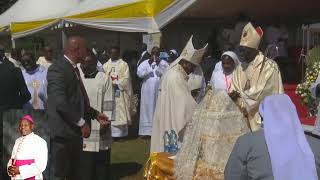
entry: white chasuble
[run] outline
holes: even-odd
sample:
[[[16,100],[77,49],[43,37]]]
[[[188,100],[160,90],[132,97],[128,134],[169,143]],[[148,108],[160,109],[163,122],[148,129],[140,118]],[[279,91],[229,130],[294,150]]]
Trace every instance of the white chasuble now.
[[[103,65],[104,71],[112,80],[112,84],[118,86],[118,90],[114,88],[115,100],[115,117],[113,122],[112,120],[112,137],[122,137],[127,136],[128,132],[128,124],[131,124],[130,105],[131,105],[132,89],[129,67],[127,63],[121,59],[114,61],[110,59]]]
[[[245,109],[248,113],[248,118],[251,130],[256,131],[260,129],[261,124],[261,120],[260,116],[258,112],[260,102],[267,96],[274,94],[280,94],[284,93],[282,81],[280,71],[277,64],[272,60],[267,58],[261,72],[261,67],[263,63],[264,55],[260,52],[256,57],[246,68],[244,63],[243,65],[237,67],[237,68],[233,74],[232,81],[231,91],[233,90],[240,93],[240,98],[237,103],[241,108]]]
[[[191,120],[194,110],[197,104],[190,92],[188,84],[188,75],[179,64],[172,68],[168,70],[163,76],[161,81],[154,117],[152,130],[151,145],[151,152],[164,152],[164,142],[163,137],[165,131],[175,130],[177,134],[183,129],[187,122]]]

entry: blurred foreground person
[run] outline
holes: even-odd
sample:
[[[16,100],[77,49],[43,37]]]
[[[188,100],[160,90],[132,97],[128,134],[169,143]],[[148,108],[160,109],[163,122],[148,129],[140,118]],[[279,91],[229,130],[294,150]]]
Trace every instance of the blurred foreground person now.
[[[261,130],[241,136],[236,142],[225,169],[225,180],[305,180],[318,180],[317,174],[320,177],[320,143],[319,139],[304,134],[296,109],[293,103],[287,95],[273,95],[265,98],[263,102],[260,105],[259,112],[262,118],[263,125]]]

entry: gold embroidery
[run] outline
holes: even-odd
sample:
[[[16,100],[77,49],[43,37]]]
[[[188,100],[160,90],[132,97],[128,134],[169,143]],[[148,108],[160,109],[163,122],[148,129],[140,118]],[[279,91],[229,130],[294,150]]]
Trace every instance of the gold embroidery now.
[[[32,105],[34,109],[39,109],[39,101],[38,94],[38,90],[40,86],[40,83],[35,79],[29,84],[28,85],[28,86],[32,86],[33,90],[33,100]]]

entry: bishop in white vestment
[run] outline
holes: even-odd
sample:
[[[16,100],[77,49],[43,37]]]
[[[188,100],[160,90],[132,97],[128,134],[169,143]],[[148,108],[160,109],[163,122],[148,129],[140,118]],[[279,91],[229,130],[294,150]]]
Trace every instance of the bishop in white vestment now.
[[[104,71],[112,80],[113,87],[115,99],[115,115],[111,125],[112,137],[124,137],[128,135],[128,126],[131,122],[130,107],[131,103],[132,91],[132,87],[129,68],[128,64],[124,60],[120,59],[120,51],[118,47],[113,47],[110,54],[111,58],[103,65]]]
[[[151,145],[151,152],[164,152],[164,135],[165,131],[169,131],[174,130],[178,135],[189,120],[191,120],[192,115],[197,103],[191,94],[190,88],[188,82],[189,76],[199,65],[206,48],[198,50],[194,49],[192,42],[192,36],[183,51],[180,57],[170,65],[168,69],[164,74],[161,81],[159,91],[154,117],[152,130]]]
[[[42,172],[46,169],[48,154],[47,144],[45,140],[40,137],[32,132],[33,128],[33,121],[31,116],[27,115],[20,120],[19,130],[22,136],[16,140],[12,152],[11,157],[8,162],[7,167],[8,174],[12,180],[43,180]]]
[[[159,59],[159,52],[160,54],[159,48],[156,47],[152,49],[152,55],[150,59],[144,61],[138,66],[137,73],[138,76],[143,79],[143,82],[141,90],[141,97],[139,127],[139,135],[147,135],[151,136],[152,132],[152,122],[154,114],[156,103],[158,90],[160,82],[160,78],[163,74],[163,70],[161,67],[162,64],[167,64],[167,62]]]
[[[258,50],[259,45],[263,35],[263,30],[259,27],[255,29],[250,22],[244,28],[241,38],[240,45],[240,55],[244,62],[237,68],[233,74],[232,79],[231,92],[232,90],[231,96],[239,106],[248,118],[250,127],[252,131],[256,131],[260,129],[261,125],[261,119],[258,110],[260,102],[267,96],[275,94],[281,94],[284,92],[283,87],[280,71],[277,64],[272,60],[267,58],[263,53]],[[235,91],[240,96],[235,98]]]

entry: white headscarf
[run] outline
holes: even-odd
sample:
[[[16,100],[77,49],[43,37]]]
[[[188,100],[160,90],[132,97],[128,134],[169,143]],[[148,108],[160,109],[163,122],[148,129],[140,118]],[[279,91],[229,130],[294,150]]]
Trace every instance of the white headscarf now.
[[[263,118],[264,130],[264,134],[270,156],[273,174],[275,180],[317,180],[317,174],[314,155],[305,137],[304,132],[297,114],[296,109],[290,98],[286,95],[274,95],[266,97],[260,105],[259,110],[260,113]]]
[[[225,74],[223,71],[222,63],[221,61],[217,63],[213,72],[212,75],[210,82],[212,86],[213,87],[217,89],[227,90],[231,87],[226,87],[230,85],[231,85],[231,80],[232,74],[226,75]],[[230,56],[231,58],[234,62],[236,68],[240,63],[240,61],[238,57],[234,52],[230,51],[225,51],[221,56],[221,58],[226,55]]]

